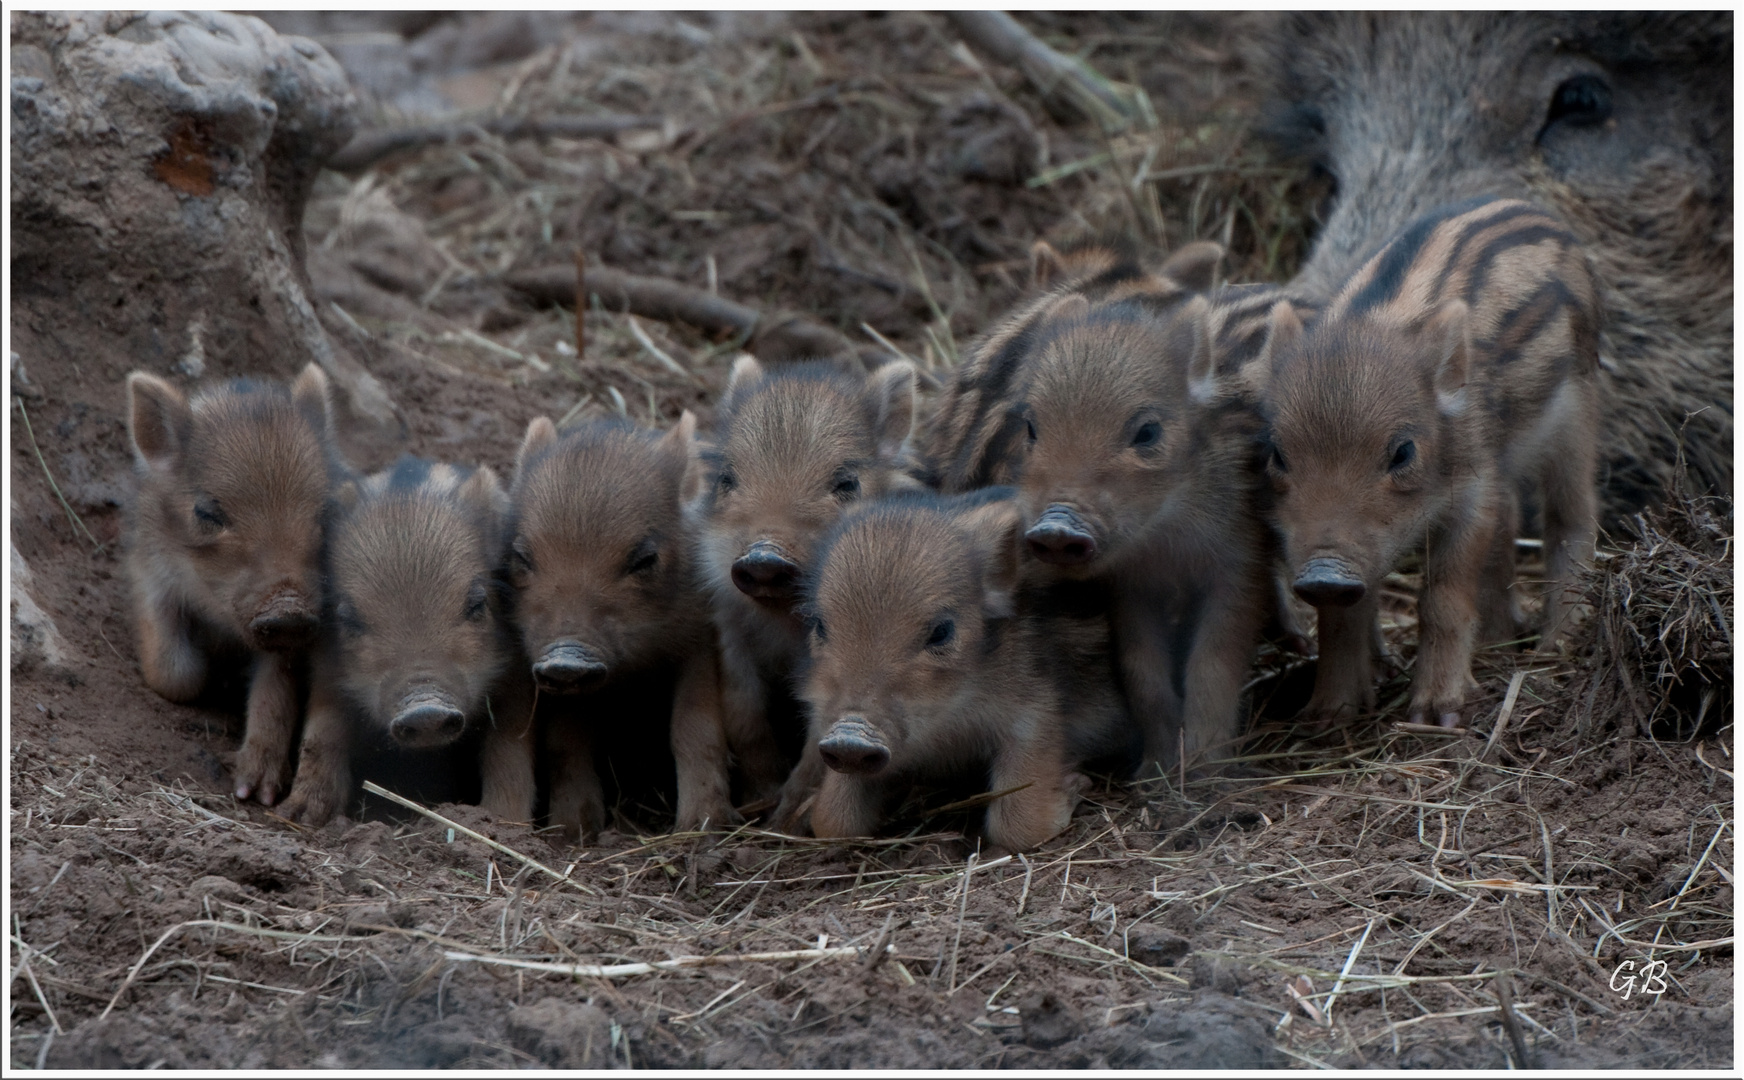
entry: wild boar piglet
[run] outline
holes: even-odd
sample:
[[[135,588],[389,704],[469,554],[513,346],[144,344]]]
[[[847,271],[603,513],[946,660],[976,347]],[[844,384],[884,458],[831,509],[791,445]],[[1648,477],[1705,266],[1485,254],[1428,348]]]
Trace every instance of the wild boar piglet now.
[[[894,361],[869,374],[851,373],[824,363],[791,364],[767,371],[749,356],[736,362],[719,410],[713,445],[703,453],[709,476],[703,498],[700,561],[719,634],[723,708],[728,737],[752,795],[767,797],[778,791],[789,767],[769,721],[790,699],[792,673],[805,651],[804,629],[794,609],[812,565],[817,542],[849,506],[913,484],[903,470],[915,415],[915,370],[912,364]]]
[[[1547,570],[1541,649],[1553,649],[1566,624],[1573,578],[1591,554],[1596,527],[1599,287],[1576,240],[1542,209],[1518,200],[1473,200],[1429,214],[1392,240],[1349,281],[1311,328],[1305,329],[1288,303],[1278,304],[1259,367],[1274,518],[1296,593],[1318,610],[1320,662],[1307,716],[1319,722],[1372,706],[1371,642],[1381,583],[1407,553],[1422,548],[1425,572],[1419,603],[1419,643],[1410,715],[1456,727],[1469,683],[1473,642],[1510,640],[1522,623],[1513,587],[1522,490],[1538,498]]]
[[[930,449],[929,472],[949,492],[995,482],[1013,483],[1024,518],[1025,575],[1037,581],[1098,581],[1110,586],[1122,681],[1136,720],[1146,733],[1146,773],[1173,772],[1184,762],[1205,767],[1229,751],[1238,732],[1241,689],[1260,631],[1277,604],[1269,568],[1269,537],[1255,505],[1258,479],[1249,413],[1216,364],[1217,313],[1206,297],[1221,248],[1194,243],[1153,271],[1097,248],[1043,260],[1087,270],[1043,277],[1054,285],[1003,322],[973,348],[943,400]]]
[[[299,716],[299,681],[307,650],[315,638],[323,598],[320,559],[330,485],[340,468],[332,443],[328,384],[321,370],[311,363],[290,387],[242,379],[200,390],[190,400],[170,383],[142,371],[127,378],[129,434],[136,461],[137,496],[128,531],[126,564],[134,599],[138,645],[144,679],[153,690],[173,702],[191,701],[205,689],[215,660],[226,654],[245,657],[250,669],[245,735],[234,769],[234,794],[270,805],[287,793]]]
[[[1056,597],[1061,585],[1029,591],[1019,584],[1024,515],[1005,487],[954,497],[905,493],[853,512],[823,542],[806,604],[811,655],[800,693],[810,712],[809,742],[796,776],[815,789],[810,810],[811,829],[820,837],[868,835],[877,829],[889,807],[917,780],[969,774],[995,792],[1017,788],[989,805],[985,828],[989,843],[1011,850],[1033,849],[1066,827],[1085,780],[1079,766],[1096,758],[1135,761],[1140,740],[1121,704],[1102,608],[1075,611]]]
[[[593,758],[615,729],[670,726],[670,744],[678,775],[677,829],[732,825],[740,821],[729,799],[728,752],[720,719],[715,633],[694,561],[692,504],[702,483],[694,416],[687,411],[664,436],[615,421],[595,421],[560,435],[547,418],[532,420],[519,453],[512,491],[508,578],[514,590],[514,621],[540,693],[541,716],[550,755],[550,820],[572,839],[595,833],[604,823],[603,792]]]
[[[534,808],[531,678],[505,615],[500,579],[507,500],[490,468],[468,469],[406,457],[387,470],[340,486],[336,496],[340,508],[328,546],[329,614],[315,657],[309,706],[297,775],[284,815],[316,826],[345,811],[353,794],[352,752],[374,744],[411,752],[441,749],[477,732],[484,808],[504,819],[530,822]]]

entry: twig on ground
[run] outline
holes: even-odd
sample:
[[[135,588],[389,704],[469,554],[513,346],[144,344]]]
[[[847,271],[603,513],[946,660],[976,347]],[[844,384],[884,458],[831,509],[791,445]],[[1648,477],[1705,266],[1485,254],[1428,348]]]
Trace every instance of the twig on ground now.
[[[665,118],[657,116],[619,115],[561,116],[535,119],[522,117],[501,117],[473,122],[461,122],[361,131],[324,163],[325,167],[342,172],[357,172],[394,153],[488,134],[504,138],[606,138],[623,132],[664,127]]]
[[[455,822],[444,816],[369,781],[364,781],[362,787],[366,791],[387,799],[442,824],[456,832],[476,840],[558,881],[572,886],[589,895],[598,895],[596,890],[492,839]]]

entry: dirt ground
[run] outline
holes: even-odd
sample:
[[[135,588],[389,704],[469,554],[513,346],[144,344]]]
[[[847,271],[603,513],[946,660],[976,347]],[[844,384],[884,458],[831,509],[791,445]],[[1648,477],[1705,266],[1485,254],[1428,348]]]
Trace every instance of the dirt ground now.
[[[140,683],[119,556],[129,465],[121,409],[123,368],[32,370],[12,423],[13,539],[72,655],[65,669],[14,671],[10,697],[11,1067],[560,1067],[1731,1068],[1733,1064],[1733,781],[1729,628],[1719,697],[1690,682],[1658,712],[1650,641],[1619,666],[1618,623],[1596,616],[1571,656],[1553,661],[1502,648],[1481,653],[1469,735],[1423,734],[1397,727],[1410,670],[1415,574],[1397,574],[1386,627],[1396,655],[1376,715],[1318,735],[1292,727],[1313,662],[1266,646],[1252,682],[1253,733],[1228,779],[1097,787],[1062,836],[1027,858],[973,860],[958,793],[927,793],[882,841],[851,843],[784,837],[749,826],[729,835],[667,834],[659,805],[621,805],[616,828],[582,849],[465,806],[441,805],[438,820],[383,805],[311,832],[227,795],[227,765],[241,735],[233,686],[197,709],[164,703]],[[809,314],[872,352],[898,350],[935,371],[1022,290],[1033,240],[1115,232],[1167,249],[1199,236],[1227,243],[1231,280],[1287,280],[1312,237],[1315,180],[1271,164],[1248,137],[1241,20],[1158,15],[1024,16],[1033,31],[1145,91],[1158,124],[1111,136],[1050,106],[1017,73],[975,58],[939,15],[673,16],[644,13],[448,18],[399,41],[376,23],[297,23],[359,69],[367,121],[404,124],[435,100],[476,113],[635,113],[669,121],[607,139],[473,139],[396,154],[353,176],[324,172],[305,223],[316,302],[327,328],[361,355],[403,408],[412,452],[506,469],[528,419],[617,413],[658,424],[694,407],[706,421],[739,342],[595,307],[581,354],[571,312],[532,304],[504,282],[512,271],[570,263],[577,247],[611,268],[674,279],[774,313]],[[1623,537],[1600,567],[1657,566],[1672,547]],[[1647,603],[1615,601],[1599,580],[1595,602],[1635,619]]]

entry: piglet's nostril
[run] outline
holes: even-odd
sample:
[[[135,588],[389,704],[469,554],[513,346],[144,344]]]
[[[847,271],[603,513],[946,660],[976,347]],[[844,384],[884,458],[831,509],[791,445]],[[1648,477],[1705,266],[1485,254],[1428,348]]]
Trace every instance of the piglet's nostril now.
[[[1353,573],[1348,565],[1336,559],[1320,558],[1308,561],[1293,584],[1293,590],[1304,601],[1316,607],[1349,607],[1361,601],[1366,594],[1366,585],[1360,577]]]

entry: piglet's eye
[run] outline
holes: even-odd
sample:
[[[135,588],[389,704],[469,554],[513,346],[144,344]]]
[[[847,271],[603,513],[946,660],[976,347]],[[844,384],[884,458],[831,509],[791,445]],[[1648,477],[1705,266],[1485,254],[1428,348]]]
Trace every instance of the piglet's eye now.
[[[511,572],[519,574],[529,573],[533,568],[532,561],[525,544],[524,540],[518,538],[511,546],[508,555],[508,562]]]
[[[1268,467],[1279,472],[1287,472],[1288,468],[1284,457],[1279,447],[1274,443],[1267,443],[1266,448],[1266,463]]]
[[[1406,440],[1397,447],[1389,463],[1389,471],[1396,472],[1408,466],[1414,461],[1416,454],[1414,442],[1410,440]]]
[[[814,636],[819,643],[826,642],[828,638],[827,629],[823,620],[815,615],[806,617],[806,624],[810,633]]]
[[[216,530],[226,528],[230,522],[216,499],[206,495],[195,502],[193,509],[194,517],[199,524],[207,529]]]
[[[650,538],[643,541],[631,553],[627,562],[627,574],[637,574],[649,572],[659,563],[659,553],[655,542]]]
[[[955,627],[954,620],[948,617],[942,617],[933,623],[926,642],[926,647],[930,649],[939,649],[949,644],[955,636]]]
[[[1025,422],[1026,426],[1026,433],[1027,441],[1032,444],[1036,442],[1038,437],[1036,426],[1033,419],[1026,418]]]
[[[1148,448],[1156,445],[1160,439],[1161,433],[1161,424],[1156,421],[1149,421],[1140,426],[1135,432],[1132,438],[1131,445],[1137,448]]]
[[[475,622],[484,620],[488,612],[488,593],[483,583],[475,581],[469,590],[463,615],[466,620]]]
[[[843,500],[852,499],[859,495],[861,488],[860,481],[857,475],[851,471],[844,469],[838,471],[833,480],[832,494]]]

